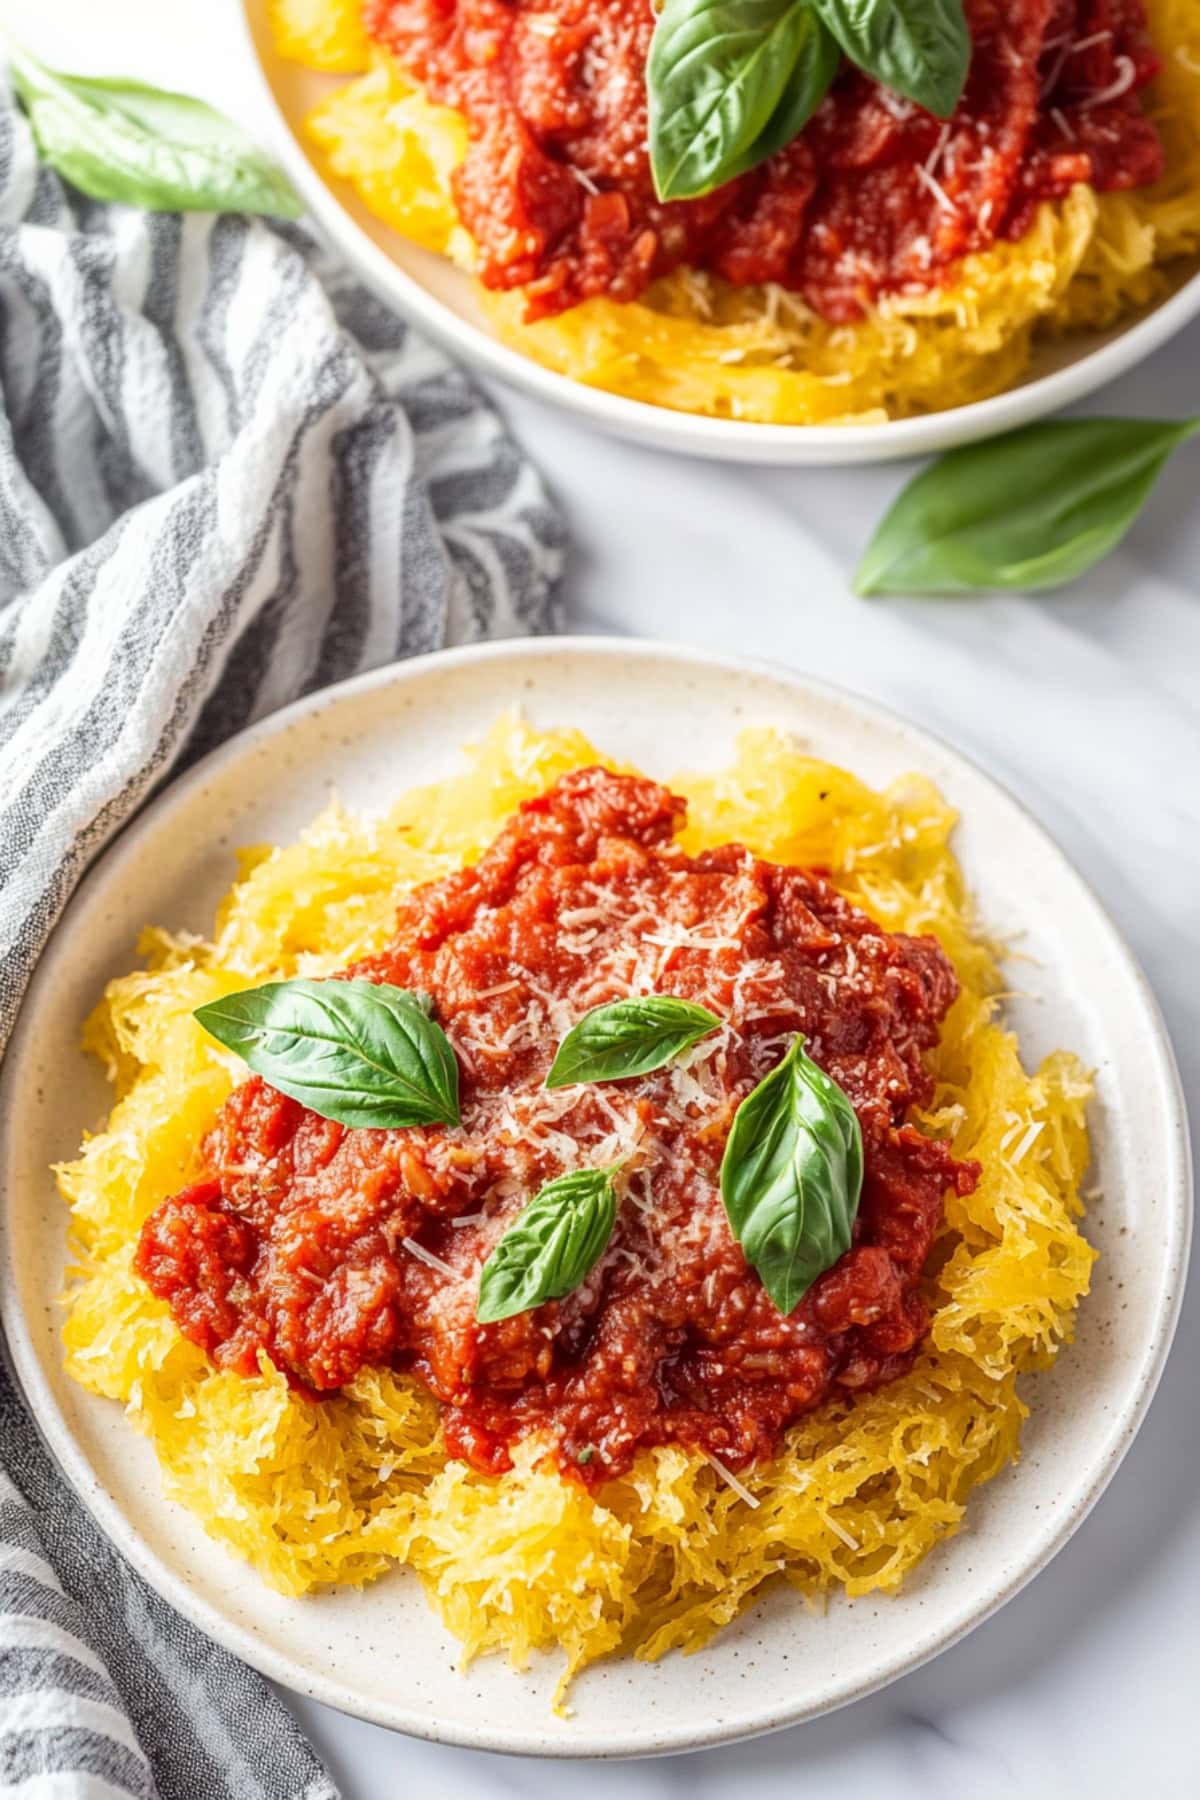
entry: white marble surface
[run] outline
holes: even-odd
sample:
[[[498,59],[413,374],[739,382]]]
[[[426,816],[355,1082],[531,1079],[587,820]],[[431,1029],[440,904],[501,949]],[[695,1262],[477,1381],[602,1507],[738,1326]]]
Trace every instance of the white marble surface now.
[[[533,404],[498,396],[553,482],[569,517],[574,548],[567,588],[569,628],[650,635],[754,654],[840,680],[898,708],[959,744],[1027,801],[1090,879],[1144,962],[1165,1009],[1190,1094],[1200,1088],[1200,443],[1177,456],[1124,548],[1084,582],[1054,599],[861,603],[850,596],[846,579],[867,532],[908,471],[766,472],[684,462],[594,437]],[[1194,1371],[1200,1352],[1200,1304],[1194,1280],[1173,1356],[1149,1420],[1105,1499],[1048,1572],[965,1643],[881,1694],[827,1719],[750,1744],[688,1758],[571,1767],[455,1751],[403,1739],[296,1699],[293,1704],[350,1800],[559,1795],[565,1781],[581,1800],[710,1800],[749,1788],[763,1800],[798,1792],[847,1800],[928,1800],[928,1795],[1118,1800],[1143,1792],[1167,1800],[1200,1794],[1200,1403]],[[199,92],[254,124],[254,107],[213,0],[0,0],[0,20],[60,66],[135,74]],[[1200,411],[1200,324],[1097,400],[1094,410],[1167,414]]]

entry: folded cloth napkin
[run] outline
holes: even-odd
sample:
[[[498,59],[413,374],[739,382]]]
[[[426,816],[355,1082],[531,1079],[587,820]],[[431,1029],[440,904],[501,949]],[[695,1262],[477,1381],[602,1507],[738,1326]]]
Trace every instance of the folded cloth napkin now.
[[[381,663],[448,644],[551,628],[562,526],[537,477],[473,385],[332,264],[303,230],[236,217],[149,215],[85,200],[37,162],[23,115],[0,89],[0,1048],[6,1041],[33,964],[82,870],[156,786],[207,747],[296,696]],[[174,1613],[112,1551],[58,1476],[9,1380],[0,1377],[0,1786],[33,1800],[137,1794],[171,1800],[323,1800],[335,1790],[271,1688]]]

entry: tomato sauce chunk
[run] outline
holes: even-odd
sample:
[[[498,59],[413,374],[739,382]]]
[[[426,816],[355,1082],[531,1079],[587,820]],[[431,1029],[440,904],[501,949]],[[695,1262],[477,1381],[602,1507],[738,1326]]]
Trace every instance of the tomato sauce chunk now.
[[[262,1351],[314,1398],[380,1363],[416,1375],[442,1403],[447,1448],[483,1470],[505,1470],[515,1443],[535,1433],[589,1484],[626,1469],[641,1446],[681,1442],[740,1466],[770,1452],[788,1423],[827,1398],[872,1388],[909,1369],[928,1323],[919,1283],[948,1188],[970,1193],[979,1173],[905,1121],[934,1088],[922,1062],[958,989],[952,968],[935,940],[889,934],[847,902],[819,872],[771,864],[732,844],[690,858],[672,843],[686,804],[654,782],[588,768],[522,807],[477,865],[403,897],[390,947],[346,973],[427,992],[460,1060],[462,1124],[401,1130],[345,1129],[252,1078],[234,1091],[202,1146],[203,1180],[158,1207],[142,1229],[136,1267],[215,1364],[252,1374]],[[811,1287],[791,1316],[781,1317],[731,1235],[718,1189],[721,1156],[736,1106],[781,1059],[795,1035],[852,1100],[864,1132],[865,1180],[851,1248]],[[566,1297],[491,1326],[474,1321],[481,1265],[538,1187],[568,1169],[619,1163],[620,1206],[610,1245],[582,1284]],[[640,1078],[547,1090],[543,1081],[561,1037],[589,1007],[653,991],[706,1004],[724,1023],[669,1067]]]
[[[491,289],[524,288],[529,319],[554,314],[596,295],[631,302],[657,278],[682,265],[716,273],[737,286],[779,282],[830,321],[851,321],[880,295],[939,287],[962,256],[1027,231],[1039,201],[1065,196],[1077,182],[1101,191],[1144,185],[1161,175],[1162,152],[1154,127],[1142,111],[1141,91],[1160,66],[1146,33],[1142,0],[965,0],[974,51],[966,90],[948,126],[845,63],[804,133],[764,165],[696,200],[662,203],[655,198],[648,155],[645,67],[656,15],[651,0],[365,0],[366,27],[433,99],[461,110],[470,123],[470,149],[453,179],[458,213],[480,248],[480,278]]]

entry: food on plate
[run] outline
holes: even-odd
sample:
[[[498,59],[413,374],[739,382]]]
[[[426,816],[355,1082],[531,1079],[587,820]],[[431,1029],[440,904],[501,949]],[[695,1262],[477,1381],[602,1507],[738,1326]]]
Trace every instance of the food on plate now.
[[[502,337],[545,365],[593,385],[685,411],[774,423],[864,422],[953,407],[1010,387],[1028,366],[1035,336],[1103,327],[1163,295],[1200,244],[1200,0],[965,0],[915,0],[916,25],[935,23],[899,60],[887,48],[911,17],[891,0],[851,8],[842,0],[667,0],[659,15],[648,0],[273,0],[279,50],[315,69],[362,73],[321,100],[307,127],[329,170],[352,184],[369,210],[407,237],[475,272],[489,317]]]
[[[890,1589],[963,1520],[969,1492],[1016,1457],[1026,1404],[1017,1384],[1068,1340],[1094,1257],[1078,1226],[1089,1078],[1067,1052],[1028,1075],[997,1013],[1000,977],[948,843],[955,817],[929,782],[912,776],[879,793],[761,728],[744,734],[732,767],[663,785],[608,763],[577,732],[540,732],[507,715],[453,777],[404,795],[384,818],[352,818],[334,805],[291,847],[250,851],[207,940],[148,928],[139,969],[111,983],[85,1034],[118,1088],[110,1120],[59,1173],[80,1254],[64,1333],[70,1372],[93,1391],[119,1399],[157,1447],[167,1491],[282,1592],[369,1579],[408,1563],[466,1652],[563,1650],[567,1676],[604,1653],[696,1649],[776,1577],[812,1596]]]

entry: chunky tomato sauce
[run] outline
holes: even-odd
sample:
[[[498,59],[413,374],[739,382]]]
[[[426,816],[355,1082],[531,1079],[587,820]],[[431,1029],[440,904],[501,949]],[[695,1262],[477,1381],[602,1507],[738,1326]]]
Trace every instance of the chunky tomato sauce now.
[[[457,209],[481,249],[481,280],[494,289],[526,288],[529,318],[553,314],[597,294],[632,301],[656,278],[681,265],[713,271],[736,285],[780,282],[830,320],[852,320],[880,294],[936,287],[957,258],[1028,229],[1035,206],[1083,182],[1098,190],[1136,187],[1159,177],[1163,156],[1153,125],[1142,113],[1141,90],[1159,66],[1146,34],[1142,0],[965,0],[975,48],[967,88],[949,127],[844,64],[833,88],[799,139],[758,169],[697,200],[664,204],[655,199],[648,160],[645,67],[655,16],[651,0],[365,0],[368,27],[434,99],[460,109],[470,120],[470,148],[453,180]]]
[[[346,1385],[365,1364],[385,1364],[415,1373],[443,1403],[447,1448],[485,1470],[503,1470],[518,1439],[541,1432],[589,1484],[627,1468],[639,1447],[681,1441],[739,1465],[770,1451],[787,1423],[828,1397],[873,1388],[907,1369],[928,1325],[919,1282],[948,1186],[969,1193],[979,1173],[904,1121],[933,1091],[922,1061],[956,992],[956,976],[934,940],[890,935],[846,902],[819,873],[764,863],[734,844],[690,859],[671,844],[685,804],[654,782],[586,769],[522,808],[477,866],[405,897],[390,948],[351,972],[430,992],[460,1062],[462,1121],[458,1128],[344,1129],[252,1078],[234,1091],[203,1147],[206,1178],[159,1207],[143,1228],[136,1266],[188,1335],[220,1365],[252,1373],[261,1350],[313,1395]],[[866,1175],[852,1247],[782,1318],[730,1235],[717,1184],[722,1153],[735,1107],[781,1058],[796,1033],[851,1098],[863,1126]],[[480,1266],[534,1191],[565,1170],[622,1160],[620,1206],[611,1244],[582,1286],[562,1300],[492,1326],[474,1322]],[[704,1002],[725,1023],[673,1066],[639,1079],[546,1091],[543,1080],[561,1036],[588,1007],[648,990]]]

